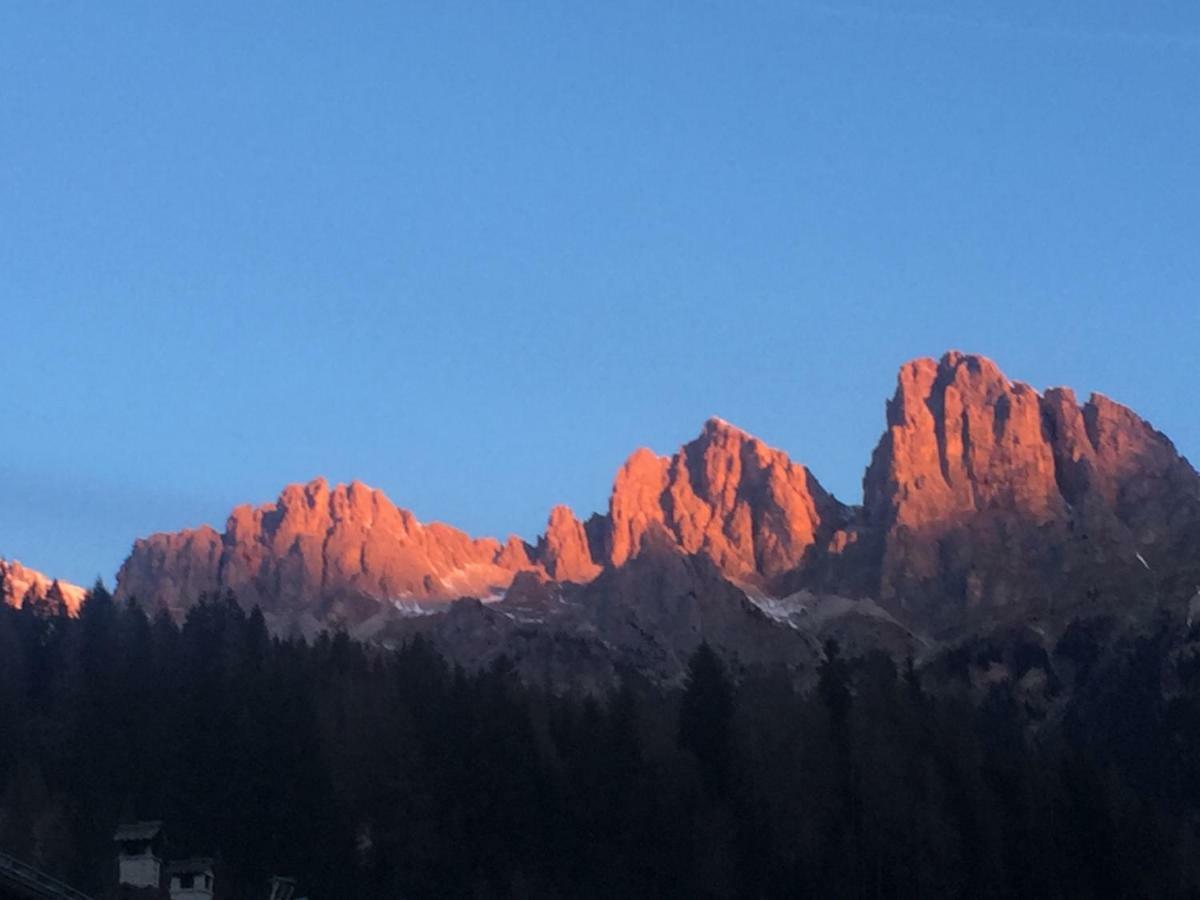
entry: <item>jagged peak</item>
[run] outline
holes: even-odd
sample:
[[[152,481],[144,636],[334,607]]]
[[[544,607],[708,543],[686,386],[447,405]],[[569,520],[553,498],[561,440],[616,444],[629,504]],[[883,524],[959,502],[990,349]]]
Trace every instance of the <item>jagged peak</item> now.
[[[645,446],[639,447],[629,454],[618,472],[618,482],[624,479],[655,480],[665,473],[666,467],[674,460],[687,455],[691,451],[713,447],[735,447],[739,445],[755,446],[768,453],[786,455],[784,451],[769,447],[762,439],[715,415],[706,419],[697,435],[677,448],[673,454],[661,454]]]
[[[888,403],[888,426],[864,478],[864,507],[883,552],[880,594],[886,602],[893,595],[927,605],[949,570],[965,585],[970,604],[1044,589],[1034,577],[1026,584],[1022,573],[1051,571],[1066,554],[1076,567],[1092,564],[1102,551],[1109,560],[1132,554],[1128,547],[1159,546],[1197,516],[1200,481],[1167,439],[1129,408],[1095,392],[1082,407],[1070,387],[1050,387],[1040,394],[1026,383],[1009,380],[988,358],[951,350],[938,361],[917,359],[901,367],[895,397]],[[1038,534],[1037,540],[1011,536]]]
[[[144,545],[154,541],[168,540],[180,542],[197,538],[208,539],[212,538],[219,541],[221,532],[209,524],[205,523],[197,526],[171,531],[154,532],[144,537],[137,537],[134,541],[134,546]],[[243,509],[248,510],[253,508],[248,504],[243,504],[234,508],[233,512]]]
[[[741,428],[718,416],[714,415],[705,420],[701,431],[701,435],[708,434],[731,434],[743,437],[752,438],[753,436]]]
[[[900,366],[897,378],[899,389],[903,390],[908,385],[919,383],[948,383],[954,380],[963,369],[970,375],[1005,384],[1011,384],[1010,380],[993,360],[984,355],[952,349],[942,354],[940,358],[924,357],[914,358]]]
[[[77,613],[87,592],[85,588],[62,580],[48,576],[37,570],[27,567],[17,560],[0,557],[0,573],[3,577],[3,594],[0,594],[0,603],[19,606],[28,591],[32,589],[43,596],[53,599],[61,599],[72,615]]]
[[[559,504],[552,508],[544,534],[538,539],[537,558],[551,577],[558,580],[582,582],[589,580],[599,573],[600,567],[593,557],[584,525],[567,505]]]
[[[908,388],[923,384],[931,386],[937,394],[947,385],[955,382],[955,374],[965,369],[970,374],[982,377],[985,381],[1004,386],[1016,393],[1030,393],[1044,400],[1060,400],[1081,409],[1092,408],[1112,410],[1144,421],[1132,408],[1102,392],[1094,391],[1089,393],[1086,401],[1080,403],[1076,389],[1067,385],[1053,385],[1040,390],[1026,382],[1008,377],[996,362],[986,355],[950,348],[937,359],[930,357],[914,358],[901,366],[898,375],[897,397],[903,396]]]
[[[975,370],[986,370],[1000,372],[999,366],[990,358],[981,354],[952,349],[944,352],[939,361],[940,366],[948,368],[956,368],[964,365]]]
[[[572,509],[569,505],[560,503],[553,506],[550,511],[548,518],[548,525],[552,527],[559,523],[565,524],[580,521]]]

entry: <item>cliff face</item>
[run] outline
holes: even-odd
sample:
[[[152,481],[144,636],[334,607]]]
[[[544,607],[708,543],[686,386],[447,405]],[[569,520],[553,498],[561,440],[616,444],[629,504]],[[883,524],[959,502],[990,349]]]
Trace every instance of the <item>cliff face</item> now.
[[[939,361],[919,360],[904,366],[887,412],[888,426],[864,478],[864,526],[875,547],[878,598],[920,621],[950,624],[972,609],[1021,603],[1048,604],[1064,593],[1102,590],[1113,585],[1136,590],[1156,564],[1167,570],[1200,516],[1200,478],[1166,438],[1126,408],[1096,394],[1081,407],[1068,389],[1052,389],[1043,396],[1027,385],[1008,381],[993,363],[981,357],[950,352]]]
[[[330,488],[323,478],[304,485],[288,485],[274,503],[257,507],[241,506],[232,511],[222,535],[208,528],[174,534],[159,534],[138,542],[118,575],[117,597],[135,596],[152,605],[181,609],[203,592],[234,591],[242,602],[277,612],[303,610],[320,614],[353,614],[346,607],[364,599],[408,601],[447,600],[466,595],[487,596],[506,589],[516,571],[533,567],[526,547],[518,540],[503,545],[493,539],[475,539],[442,523],[422,524],[409,512],[397,508],[382,493],[359,482]]]
[[[704,561],[720,578],[752,593],[779,596],[801,588],[878,600],[889,612],[916,627],[937,631],[1002,611],[1031,614],[1083,598],[1193,589],[1200,576],[1200,478],[1165,437],[1124,407],[1096,394],[1081,406],[1068,389],[1037,390],[1008,380],[993,363],[981,357],[949,352],[940,361],[921,359],[903,366],[887,414],[887,426],[864,477],[864,506],[848,508],[825,491],[805,466],[718,418],[707,421],[699,436],[668,457],[638,449],[616,474],[607,513],[581,522],[566,506],[555,507],[537,544],[471,537],[444,524],[424,524],[361,482],[330,488],[323,479],[287,487],[272,505],[235,508],[222,532],[207,528],[139,539],[119,575],[117,595],[180,611],[201,594],[231,589],[243,601],[284,617],[306,615],[320,621],[363,622],[384,606],[502,595],[519,573],[530,573],[534,583],[616,585],[605,573],[636,561],[649,544]]]
[[[549,577],[556,580],[582,583],[590,581],[600,573],[602,567],[594,560],[584,524],[578,520],[568,507],[560,505],[553,508],[550,515],[546,532],[538,542],[537,556]]]
[[[215,594],[220,590],[219,568],[223,547],[221,535],[209,526],[172,533],[161,533],[135,541],[131,552],[118,573],[117,599],[135,597],[153,608],[166,608],[178,611],[184,609],[203,594]]]
[[[618,566],[633,556],[650,527],[661,527],[684,553],[702,555],[711,560],[725,577],[744,582],[761,582],[801,566],[810,552],[820,552],[849,515],[849,509],[828,494],[805,467],[790,460],[787,455],[715,417],[706,423],[700,436],[669,457],[659,457],[644,449],[633,454],[617,475],[610,503],[608,539],[605,544],[605,562]]]

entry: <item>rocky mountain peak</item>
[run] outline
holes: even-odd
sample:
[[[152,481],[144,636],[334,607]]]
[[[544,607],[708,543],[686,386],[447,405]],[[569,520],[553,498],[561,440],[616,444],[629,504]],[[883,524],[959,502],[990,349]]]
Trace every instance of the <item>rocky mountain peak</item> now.
[[[209,527],[176,534],[160,534],[138,542],[118,576],[118,596],[135,596],[153,605],[180,609],[201,593],[231,589],[245,602],[273,611],[302,610],[341,615],[363,600],[427,601],[452,599],[467,594],[485,596],[504,590],[515,572],[532,566],[526,546],[518,538],[503,545],[491,538],[475,539],[443,523],[422,524],[410,512],[398,508],[381,492],[359,481],[331,486],[321,477],[307,483],[286,486],[274,503],[234,508],[221,535]]]
[[[550,577],[556,580],[582,583],[589,581],[601,572],[601,567],[593,558],[584,524],[577,519],[571,509],[564,505],[557,505],[551,511],[545,533],[538,542],[537,557]]]
[[[710,417],[703,423],[700,439],[706,436],[713,436],[726,435],[739,437],[745,439],[754,437],[742,429],[715,415]]]
[[[87,592],[83,587],[52,578],[38,571],[22,565],[19,561],[0,558],[0,603],[20,607],[28,595],[47,599],[54,603],[62,602],[71,615],[77,614]]]
[[[642,537],[652,525],[661,526],[685,553],[705,555],[728,577],[745,581],[761,581],[799,566],[810,549],[829,537],[846,516],[846,509],[821,487],[805,466],[792,462],[787,455],[718,418],[707,420],[699,436],[670,457],[659,457],[647,450],[635,451],[617,475],[610,502],[611,539],[607,562],[618,566],[635,554]]]
[[[985,357],[953,352],[936,361],[921,358],[902,367],[887,413],[887,427],[864,478],[865,517],[879,544],[879,596],[902,609],[918,603],[957,615],[963,605],[1009,604],[1049,590],[1052,581],[1079,574],[1093,562],[1133,564],[1139,552],[1166,552],[1173,521],[1193,520],[1200,505],[1200,480],[1167,439],[1127,408],[1097,394],[1080,407],[1072,391],[1056,387],[1042,395],[1026,384],[1011,381]]]
[[[976,511],[993,506],[1017,507],[1039,521],[1061,514],[1062,502],[1055,487],[1053,451],[1042,435],[1041,397],[1027,385],[1010,382],[989,359],[952,351],[937,362],[924,358],[902,367],[895,396],[888,405],[888,429],[878,447],[864,482],[865,505],[878,524],[916,528],[947,525]]]

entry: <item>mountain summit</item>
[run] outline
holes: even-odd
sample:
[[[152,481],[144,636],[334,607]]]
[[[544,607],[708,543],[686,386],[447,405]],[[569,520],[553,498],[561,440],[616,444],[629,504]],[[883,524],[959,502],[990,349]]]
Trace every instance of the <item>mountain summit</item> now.
[[[813,548],[820,550],[847,518],[850,512],[821,486],[805,466],[718,418],[708,419],[700,435],[670,457],[659,457],[644,449],[633,454],[617,474],[611,499],[605,557],[607,564],[620,565],[632,556],[651,523],[662,525],[685,553],[707,555],[727,577],[755,584],[800,567]]]
[[[1081,407],[1070,390],[1057,387],[1040,394],[1028,385],[1008,380],[990,359],[953,352],[936,361],[924,358],[903,366],[887,414],[887,427],[864,478],[864,527],[876,546],[877,595],[883,602],[920,619],[951,624],[973,609],[1036,601],[1042,604],[1073,590],[1147,589],[1147,570],[1167,574],[1194,563],[1200,520],[1200,478],[1167,438],[1128,409],[1096,393]]]

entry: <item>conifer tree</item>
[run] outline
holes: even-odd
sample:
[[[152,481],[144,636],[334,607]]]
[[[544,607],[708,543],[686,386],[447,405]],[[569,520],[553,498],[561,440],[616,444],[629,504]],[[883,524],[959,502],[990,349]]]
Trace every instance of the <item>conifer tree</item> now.
[[[707,642],[702,642],[690,658],[679,715],[678,743],[681,748],[694,754],[700,762],[707,786],[719,794],[725,792],[729,785],[733,754],[732,720],[733,714],[733,685],[725,665]]]

